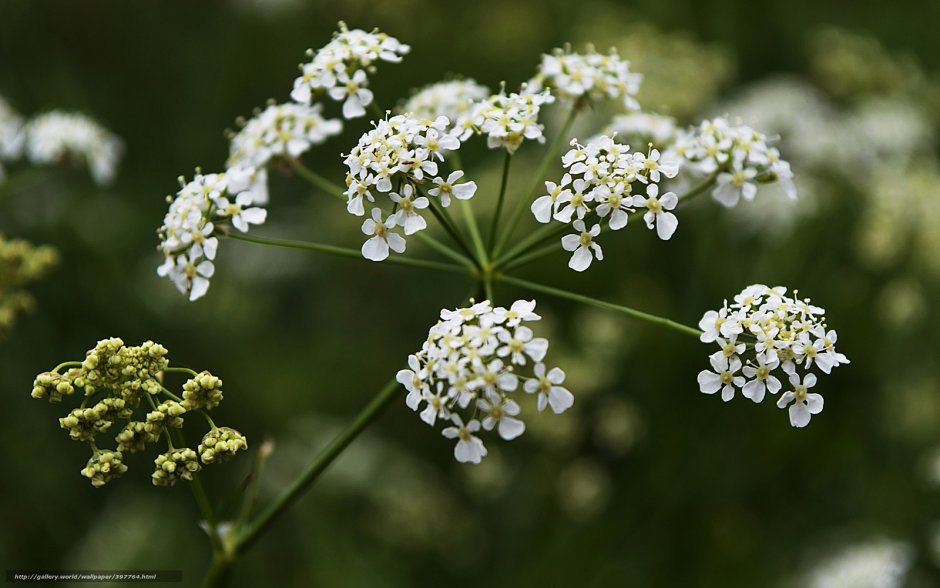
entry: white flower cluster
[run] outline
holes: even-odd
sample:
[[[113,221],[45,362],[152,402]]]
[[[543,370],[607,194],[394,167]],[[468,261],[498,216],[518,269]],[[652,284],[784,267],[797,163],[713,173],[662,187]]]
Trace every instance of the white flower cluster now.
[[[708,174],[717,173],[717,185],[712,194],[718,202],[728,207],[736,206],[742,197],[746,200],[753,200],[758,190],[758,184],[765,184],[779,181],[784,192],[792,199],[796,199],[796,191],[792,179],[793,175],[788,162],[780,158],[779,150],[770,146],[767,136],[744,124],[733,124],[723,117],[703,121],[698,128],[680,133],[673,148],[675,154],[682,157],[701,172]]]
[[[486,100],[477,103],[469,116],[459,120],[456,124],[461,140],[466,140],[474,132],[486,135],[488,147],[492,149],[504,148],[510,153],[514,153],[525,139],[534,140],[544,143],[545,139],[543,132],[544,126],[537,121],[541,106],[552,103],[555,98],[547,91],[537,93],[502,93],[493,95]]]
[[[321,115],[322,105],[317,103],[311,106],[296,103],[270,104],[244,124],[242,129],[231,137],[228,167],[246,166],[260,168],[265,166],[273,159],[287,157],[297,158],[312,146],[324,143],[329,137],[337,135],[342,131],[342,121],[338,119],[326,119]]]
[[[262,224],[266,219],[267,211],[256,206],[250,187],[250,168],[234,168],[224,173],[214,174],[202,174],[198,172],[190,183],[180,178],[181,187],[175,198],[169,197],[170,205],[162,227],[158,231],[161,238],[160,248],[165,256],[165,261],[157,270],[158,275],[168,277],[182,293],[188,294],[191,301],[200,298],[206,293],[215,270],[213,262],[217,253],[218,239],[215,235],[216,223],[228,223],[241,232],[247,232],[249,225]]]
[[[661,148],[672,143],[677,133],[677,128],[675,119],[669,116],[643,112],[634,112],[615,116],[602,134],[635,140],[644,143],[652,143],[657,147]]]
[[[431,426],[441,420],[449,424],[442,432],[445,437],[458,440],[453,454],[459,462],[479,463],[488,452],[477,434],[481,428],[486,431],[496,430],[502,439],[513,440],[525,431],[525,423],[519,417],[522,408],[511,396],[521,387],[527,394],[537,394],[537,408],[541,413],[548,405],[556,415],[562,413],[573,404],[574,396],[563,385],[566,374],[558,367],[547,370],[543,360],[550,344],[546,339],[536,337],[526,323],[541,320],[535,312],[535,301],[517,300],[510,308],[492,307],[488,300],[468,307],[441,311],[441,321],[431,328],[422,350],[408,358],[409,369],[398,371],[397,379],[407,390],[406,404]],[[517,369],[532,366],[532,376],[521,375]]]
[[[561,242],[564,249],[573,253],[568,266],[576,271],[585,271],[595,258],[603,260],[602,248],[594,241],[601,231],[601,222],[606,218],[609,229],[616,231],[626,227],[630,213],[645,209],[644,220],[649,229],[655,228],[660,239],[668,240],[677,228],[678,220],[672,212],[678,201],[677,195],[670,191],[660,196],[658,182],[663,178],[674,178],[678,172],[678,164],[653,148],[647,153],[630,151],[629,145],[617,143],[612,137],[602,136],[583,146],[572,140],[573,148],[562,157],[562,164],[568,171],[558,183],[546,182],[547,194],[536,199],[530,207],[535,217],[540,223],[549,223],[552,219],[564,223],[571,223],[577,233],[564,236]],[[594,214],[597,221],[589,230],[586,223]],[[636,185],[645,187],[645,195],[634,192]]]
[[[313,146],[323,143],[331,136],[338,135],[342,130],[342,121],[338,119],[326,119],[321,115],[322,105],[317,103],[311,106],[296,103],[271,104],[245,123],[240,131],[230,137],[230,154],[227,164],[228,169],[242,168],[249,173],[255,204],[267,204],[268,198],[266,164],[279,158],[296,158]]]
[[[0,99],[0,183],[5,179],[5,172],[2,164],[5,161],[11,161],[17,159],[21,153],[23,141],[23,129],[24,121],[7,103],[1,96]]]
[[[757,284],[749,286],[736,296],[732,304],[725,303],[721,309],[706,312],[699,324],[702,342],[718,344],[719,350],[709,357],[713,371],[703,370],[698,375],[700,390],[708,395],[721,391],[722,399],[727,402],[733,398],[737,387],[743,395],[759,404],[767,393],[777,394],[785,385],[772,373],[779,368],[785,373],[791,389],[782,394],[776,405],[781,408],[789,407],[789,416],[792,427],[805,427],[813,415],[822,411],[824,402],[820,394],[808,392],[817,382],[817,376],[809,371],[814,366],[828,375],[833,368],[850,362],[845,355],[836,351],[837,332],[827,329],[824,309],[811,304],[810,300],[787,296],[787,288]],[[741,356],[746,353],[750,356],[745,362]]]
[[[117,166],[123,150],[122,143],[119,138],[109,132],[93,120],[82,114],[53,111],[34,117],[25,127],[25,154],[33,164],[50,164],[70,160],[84,161],[88,166],[93,179],[99,184],[103,185],[111,182],[116,174]]]
[[[489,97],[491,93],[487,87],[479,84],[474,79],[461,79],[441,82],[429,85],[412,95],[404,104],[400,110],[401,113],[408,113],[417,118],[435,119],[440,116],[445,116],[453,124],[458,127],[463,123],[472,118],[474,104]]]
[[[460,149],[461,140],[448,130],[449,120],[442,116],[434,120],[419,119],[409,115],[398,115],[375,122],[373,129],[362,135],[357,145],[344,159],[348,169],[346,180],[347,211],[359,217],[365,214],[366,201],[374,205],[370,218],[363,223],[362,232],[370,237],[362,247],[363,257],[375,261],[387,259],[390,250],[400,253],[405,250],[405,239],[392,229],[399,227],[405,235],[410,235],[426,228],[427,224],[420,211],[431,205],[428,197],[437,198],[443,207],[449,207],[452,197],[463,200],[471,198],[477,190],[475,182],[456,183],[464,174],[458,169],[445,178],[440,173],[438,162],[444,161],[444,152]],[[393,205],[395,211],[384,218],[382,209],[376,203],[376,194],[387,194]],[[420,185],[429,186],[424,197],[421,193]]]
[[[592,99],[611,99],[622,98],[627,109],[634,110],[638,109],[639,105],[635,98],[642,80],[642,74],[630,72],[629,61],[621,59],[614,48],[605,56],[589,47],[587,52],[583,54],[567,52],[558,48],[551,54],[544,54],[536,76],[530,82],[530,88],[535,91],[547,88],[556,96],[569,101],[576,101],[586,96]]]
[[[301,66],[302,74],[295,80],[291,98],[303,104],[311,104],[314,92],[325,92],[335,101],[343,101],[342,114],[347,120],[365,115],[365,109],[373,100],[372,91],[368,89],[368,74],[375,71],[374,63],[378,61],[398,62],[411,50],[409,46],[388,35],[377,30],[367,32],[360,29],[349,30],[345,23],[339,22],[340,29],[328,44],[316,52],[308,51],[313,60]]]

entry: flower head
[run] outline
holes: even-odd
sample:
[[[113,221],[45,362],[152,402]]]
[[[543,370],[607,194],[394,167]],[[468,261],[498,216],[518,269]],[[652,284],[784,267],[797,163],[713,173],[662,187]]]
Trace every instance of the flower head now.
[[[604,99],[622,99],[627,109],[636,110],[639,106],[634,97],[638,93],[642,75],[630,71],[628,61],[622,59],[613,48],[607,55],[596,52],[592,47],[588,47],[586,53],[575,53],[559,49],[550,54],[544,54],[536,76],[528,83],[533,92],[547,88],[555,95],[568,101],[576,101],[583,97],[599,100]]]
[[[343,103],[343,116],[348,119],[364,116],[366,108],[373,100],[372,92],[368,88],[368,73],[374,72],[376,62],[382,61],[397,63],[411,50],[409,46],[388,35],[377,30],[369,32],[359,29],[348,29],[345,23],[340,22],[338,31],[330,42],[316,52],[308,51],[312,61],[301,65],[301,75],[295,80],[291,98],[301,104],[311,104],[315,93],[326,93],[331,99]]]
[[[538,393],[539,411],[549,404],[555,413],[561,413],[573,404],[573,395],[562,387],[564,372],[557,367],[547,372],[543,363],[549,344],[546,339],[537,337],[525,323],[539,321],[534,301],[518,300],[510,308],[494,307],[487,300],[468,307],[441,311],[441,321],[432,327],[421,350],[408,358],[408,368],[398,372],[397,379],[407,389],[406,406],[419,413],[422,420],[433,427],[439,420],[452,425],[443,430],[444,436],[458,440],[454,455],[458,461],[477,463],[488,453],[479,435],[481,431],[495,431],[505,440],[515,439],[526,431],[520,403],[515,399],[522,380],[525,393]],[[532,378],[523,374],[523,369],[534,363]]]
[[[82,114],[53,111],[35,117],[24,127],[26,156],[33,164],[51,164],[75,160],[86,163],[94,180],[99,184],[104,185],[108,184],[114,179],[123,149],[122,141],[96,122]]]
[[[806,299],[788,296],[786,288],[756,284],[747,287],[734,297],[731,305],[726,301],[721,309],[706,312],[699,324],[702,342],[718,344],[719,349],[709,357],[714,371],[701,371],[698,378],[701,392],[711,394],[721,389],[725,401],[732,399],[736,388],[741,390],[743,395],[756,403],[761,403],[767,393],[776,394],[783,388],[779,370],[785,373],[792,389],[781,396],[777,404],[782,408],[789,406],[790,420],[793,427],[805,427],[812,416],[823,409],[822,395],[807,392],[817,383],[817,376],[810,371],[815,366],[828,375],[834,367],[849,363],[848,359],[834,348],[837,338],[835,331],[827,328],[825,321],[825,310]]]
[[[229,223],[238,231],[247,232],[250,225],[262,224],[266,220],[267,210],[254,205],[256,201],[244,181],[244,176],[235,170],[220,174],[202,174],[197,172],[192,181],[187,183],[180,179],[181,188],[174,199],[169,197],[170,205],[164,223],[158,232],[161,237],[160,248],[165,257],[164,263],[157,269],[158,275],[168,277],[182,293],[189,295],[190,300],[195,300],[206,294],[215,269],[213,262],[216,256],[219,241],[215,233],[217,224]]]

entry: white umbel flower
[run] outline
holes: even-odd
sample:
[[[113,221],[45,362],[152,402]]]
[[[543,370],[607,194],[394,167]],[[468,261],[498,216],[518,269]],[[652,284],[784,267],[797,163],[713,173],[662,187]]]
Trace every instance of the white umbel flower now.
[[[591,46],[585,53],[571,53],[558,48],[551,54],[544,54],[536,76],[530,81],[529,86],[533,92],[547,88],[556,96],[568,101],[576,101],[584,97],[588,97],[594,100],[611,99],[621,99],[626,107],[631,110],[636,110],[640,107],[635,98],[642,80],[642,75],[630,71],[629,61],[622,59],[613,48],[606,56],[595,51]]]
[[[446,117],[454,128],[461,129],[456,133],[461,136],[463,127],[471,117],[475,103],[487,98],[492,94],[488,88],[479,84],[472,79],[464,79],[440,82],[424,87],[411,96],[399,109],[399,113],[408,113],[418,118],[433,120],[441,116]]]
[[[322,115],[322,104],[315,104],[311,106],[295,103],[269,105],[243,124],[241,130],[231,137],[228,167],[242,167],[263,168],[271,161],[280,158],[297,158],[315,145],[322,144],[330,137],[339,134],[342,129],[342,122],[338,119],[325,119]]]
[[[101,185],[109,184],[114,179],[123,149],[123,144],[119,138],[85,115],[58,111],[53,111],[35,117],[25,127],[25,154],[32,164],[51,164],[72,161],[80,161],[86,164],[95,182]]]
[[[544,144],[545,138],[543,134],[544,126],[538,122],[541,107],[554,101],[550,93],[546,91],[538,93],[504,93],[496,94],[476,105],[471,113],[472,127],[477,132],[487,137],[487,144],[490,149],[504,149],[513,154],[521,145],[524,140],[534,140]]]
[[[792,199],[796,199],[796,191],[792,180],[793,176],[789,163],[781,159],[779,151],[771,145],[767,136],[746,125],[733,123],[723,116],[701,122],[697,128],[679,133],[674,145],[668,150],[668,155],[682,159],[686,166],[702,174],[717,174],[717,186],[712,192],[714,199],[726,207],[736,206],[741,199],[753,200],[757,194],[759,185],[779,182],[782,189]]]
[[[262,224],[266,219],[266,210],[254,205],[254,198],[239,174],[203,174],[197,172],[192,181],[188,182],[180,178],[181,188],[175,197],[168,197],[170,205],[162,226],[158,232],[161,238],[160,249],[165,257],[164,263],[158,268],[158,275],[169,278],[181,292],[188,295],[190,300],[195,300],[205,295],[209,286],[209,280],[214,273],[213,261],[216,256],[219,240],[215,233],[219,225],[230,224],[238,231],[247,232],[251,225]]]
[[[549,405],[554,413],[561,413],[573,404],[573,395],[562,386],[566,375],[558,368],[547,371],[542,361],[548,351],[549,341],[536,336],[526,324],[541,320],[535,312],[535,301],[518,300],[508,308],[492,306],[488,300],[467,307],[441,310],[441,320],[431,329],[421,350],[408,358],[408,368],[399,371],[395,378],[409,391],[404,403],[431,426],[443,421],[452,424],[442,432],[447,437],[458,440],[454,456],[460,462],[479,463],[487,452],[478,434],[493,430],[504,440],[512,440],[523,434],[526,427],[518,396],[522,387],[526,393],[537,393],[539,412]],[[532,366],[530,377],[521,372]]]
[[[372,93],[368,88],[368,73],[374,72],[376,61],[397,62],[411,50],[409,46],[401,43],[393,37],[375,30],[368,32],[358,29],[349,30],[345,23],[339,22],[339,30],[328,44],[316,52],[308,51],[311,61],[301,66],[302,74],[295,80],[291,98],[302,104],[311,104],[316,93],[324,93],[334,100],[343,103],[343,117],[348,118],[362,117],[366,112],[365,108],[374,101]]]
[[[563,249],[574,253],[568,265],[576,271],[584,271],[594,259],[603,260],[600,245],[594,240],[601,233],[601,223],[595,223],[589,232],[584,228],[589,215],[595,215],[614,231],[627,227],[629,216],[639,208],[646,208],[645,220],[649,228],[656,228],[661,239],[669,239],[679,223],[673,211],[679,198],[672,191],[660,196],[658,183],[665,178],[674,178],[678,173],[679,167],[674,158],[651,148],[646,152],[632,152],[629,145],[618,143],[613,136],[599,136],[582,145],[575,140],[571,142],[572,149],[562,156],[562,165],[567,171],[559,182],[545,182],[547,193],[538,197],[530,207],[537,221],[544,223],[554,221],[572,224],[577,234],[564,236],[561,242]],[[647,193],[645,197],[637,194],[641,189]]]
[[[394,225],[400,226],[407,236],[426,228],[427,224],[420,212],[431,204],[427,196],[439,199],[441,207],[449,207],[452,197],[466,201],[475,194],[477,187],[474,181],[460,182],[465,174],[457,169],[445,177],[440,170],[445,152],[460,149],[461,141],[448,130],[449,121],[443,116],[433,120],[419,119],[409,115],[397,115],[374,122],[374,128],[361,136],[358,143],[344,159],[347,169],[346,184],[347,212],[359,216],[365,215],[367,203],[373,206],[373,214],[381,209],[376,200],[384,194],[397,208]],[[374,259],[387,258],[387,251],[376,242],[369,248]],[[399,252],[397,235],[394,239],[393,251]],[[385,228],[392,228],[386,221]]]
[[[718,344],[719,349],[709,357],[714,371],[701,371],[698,379],[701,391],[710,394],[722,389],[724,400],[731,400],[735,388],[740,388],[744,396],[756,403],[762,402],[766,393],[777,394],[783,386],[775,373],[782,369],[793,389],[782,394],[777,403],[780,408],[789,407],[790,422],[795,427],[806,427],[812,416],[822,411],[824,402],[820,394],[807,392],[817,383],[817,375],[811,372],[814,366],[827,375],[837,366],[849,363],[845,355],[836,351],[837,333],[826,326],[825,310],[806,299],[798,299],[796,291],[789,297],[786,288],[754,284],[734,296],[731,305],[726,301],[721,309],[706,312],[699,324],[702,342]],[[743,370],[743,377],[736,374]]]

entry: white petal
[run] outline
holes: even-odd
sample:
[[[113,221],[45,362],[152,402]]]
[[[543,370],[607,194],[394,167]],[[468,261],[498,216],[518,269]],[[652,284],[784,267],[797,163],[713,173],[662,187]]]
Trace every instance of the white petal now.
[[[363,245],[361,251],[364,258],[374,261],[381,261],[387,258],[389,254],[389,244],[383,239],[377,236],[374,236],[366,241]]]

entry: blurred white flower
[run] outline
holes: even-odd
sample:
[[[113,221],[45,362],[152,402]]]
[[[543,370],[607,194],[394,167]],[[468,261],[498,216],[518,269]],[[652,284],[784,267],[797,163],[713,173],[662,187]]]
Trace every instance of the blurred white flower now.
[[[121,140],[87,116],[81,114],[52,111],[33,118],[24,128],[26,157],[34,164],[51,164],[73,160],[85,162],[95,182],[102,185],[108,184],[114,179],[123,149]]]
[[[552,54],[544,54],[536,76],[529,82],[528,91],[536,92],[546,88],[554,95],[566,100],[574,102],[583,97],[599,100],[604,99],[622,99],[627,109],[634,110],[640,108],[635,98],[642,79],[641,75],[630,71],[628,61],[621,58],[613,48],[607,55],[596,52],[591,46],[585,53],[572,53],[557,48]]]

